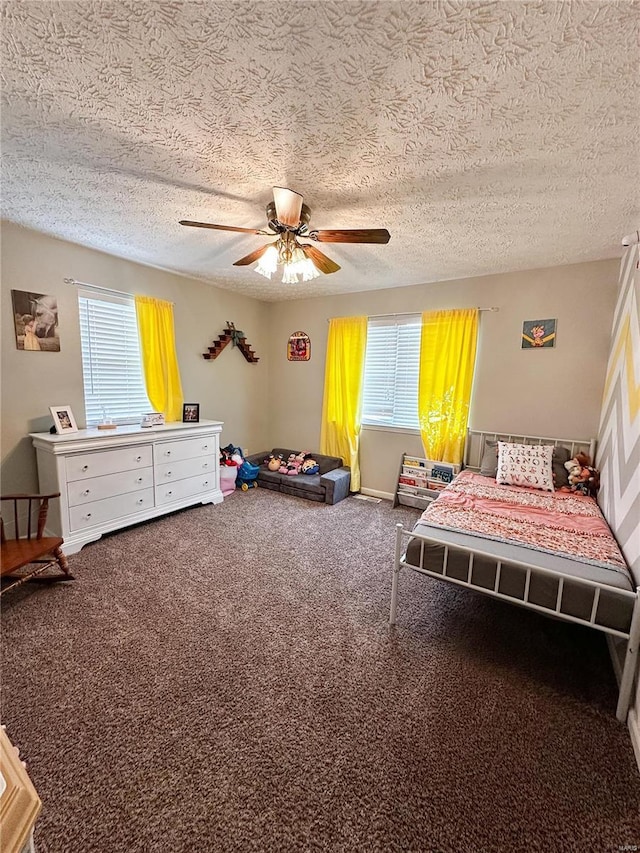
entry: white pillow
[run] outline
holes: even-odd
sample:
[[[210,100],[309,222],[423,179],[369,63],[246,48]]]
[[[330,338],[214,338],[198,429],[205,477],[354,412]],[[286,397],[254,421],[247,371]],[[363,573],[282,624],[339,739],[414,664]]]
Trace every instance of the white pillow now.
[[[552,466],[553,445],[540,445],[518,444],[498,441],[498,462],[496,480],[498,484],[525,486],[553,492],[554,490]]]

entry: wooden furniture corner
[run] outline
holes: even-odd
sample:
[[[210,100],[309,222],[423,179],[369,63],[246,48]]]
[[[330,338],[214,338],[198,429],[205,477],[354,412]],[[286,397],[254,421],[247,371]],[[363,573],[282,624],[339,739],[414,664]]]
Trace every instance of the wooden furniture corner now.
[[[59,537],[45,537],[44,533],[50,500],[60,496],[60,492],[52,494],[20,494],[0,496],[0,502],[12,504],[12,512],[15,537],[10,539],[6,537],[4,522],[0,516],[0,576],[12,581],[2,588],[1,595],[10,589],[34,578],[45,581],[74,580],[62,549],[63,539]],[[41,577],[46,570],[55,566],[59,567],[58,573]],[[27,569],[14,579],[13,574],[22,569]],[[21,528],[26,528],[26,535],[21,537]]]
[[[33,826],[41,808],[41,801],[29,777],[26,769],[19,757],[17,749],[13,746],[3,726],[0,730],[0,772],[4,784],[0,800],[0,831],[3,853],[19,853],[31,847],[27,847],[32,837]]]

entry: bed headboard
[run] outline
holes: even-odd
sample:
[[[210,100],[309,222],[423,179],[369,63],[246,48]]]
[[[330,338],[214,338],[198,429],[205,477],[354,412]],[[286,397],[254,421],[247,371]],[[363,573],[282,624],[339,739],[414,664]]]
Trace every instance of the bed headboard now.
[[[570,439],[520,435],[504,433],[487,432],[474,430],[468,430],[465,445],[463,467],[479,472],[486,439],[504,441],[523,444],[549,445],[560,446],[568,448],[572,457],[579,452],[587,453],[593,461],[595,459],[596,445],[596,439]]]

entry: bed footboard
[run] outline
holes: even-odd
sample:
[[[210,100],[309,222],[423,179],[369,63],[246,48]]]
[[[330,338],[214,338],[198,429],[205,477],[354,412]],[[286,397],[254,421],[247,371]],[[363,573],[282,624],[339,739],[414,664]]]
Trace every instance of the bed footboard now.
[[[545,569],[528,562],[515,560],[503,561],[488,551],[450,544],[435,536],[429,536],[404,529],[403,524],[397,524],[390,610],[390,624],[396,624],[399,574],[403,567],[433,578],[477,591],[547,615],[595,629],[626,641],[625,661],[622,669],[616,717],[621,721],[626,721],[637,660],[640,637],[640,586],[634,591],[611,586],[588,579]],[[538,581],[541,576],[555,583],[555,602],[545,606],[532,599],[532,579]],[[516,594],[506,591],[502,583],[504,571],[515,568],[524,574],[523,588]],[[495,569],[491,584],[487,584],[485,576],[480,584],[474,573],[474,564],[478,559],[494,561]],[[420,540],[420,557],[416,564],[408,561],[404,541]],[[571,596],[575,596],[576,590],[583,596],[588,596],[589,605],[586,612],[580,613],[571,602]],[[602,604],[606,598],[609,614],[612,606],[618,605],[621,616],[613,623],[604,618]],[[436,544],[442,553],[439,565],[433,563],[433,548],[429,556],[429,561],[425,559],[425,549]],[[454,577],[451,573],[449,560],[454,553],[458,567]],[[466,571],[461,572],[459,567],[461,556],[466,560]]]

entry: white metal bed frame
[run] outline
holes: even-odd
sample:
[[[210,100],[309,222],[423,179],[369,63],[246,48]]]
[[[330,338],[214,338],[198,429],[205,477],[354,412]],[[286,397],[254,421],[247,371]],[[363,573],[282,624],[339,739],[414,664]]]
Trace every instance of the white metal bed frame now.
[[[476,591],[557,618],[599,630],[608,635],[609,647],[614,659],[614,668],[619,681],[619,694],[615,717],[625,723],[629,707],[640,640],[640,585],[634,592],[583,578],[539,567],[525,561],[501,560],[481,547],[473,548],[450,544],[435,535],[427,536],[404,529],[403,524],[396,524],[395,553],[390,611],[390,624],[396,624],[399,572],[405,567],[424,575]],[[464,468],[479,470],[485,439],[537,444],[553,444],[569,448],[572,455],[587,448],[593,460],[595,451],[595,440],[559,439],[470,431],[465,447]],[[628,632],[614,629],[597,623],[596,619],[600,595],[603,590],[630,600],[633,608]],[[530,601],[529,596],[532,570],[559,580],[555,609],[542,606]],[[565,578],[574,587],[584,588],[593,595],[589,620],[562,612]],[[503,563],[524,569],[526,573],[523,598],[519,598],[499,591]],[[475,556],[488,558],[496,564],[496,574],[493,590],[473,583],[473,566]],[[468,554],[467,580],[446,575],[450,551]],[[444,550],[440,572],[423,567],[425,544],[440,545]],[[407,563],[403,545],[404,539],[420,540],[420,566]],[[613,637],[626,641],[626,650],[623,664],[616,660]]]

